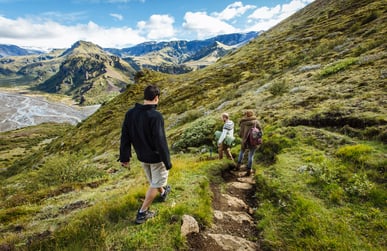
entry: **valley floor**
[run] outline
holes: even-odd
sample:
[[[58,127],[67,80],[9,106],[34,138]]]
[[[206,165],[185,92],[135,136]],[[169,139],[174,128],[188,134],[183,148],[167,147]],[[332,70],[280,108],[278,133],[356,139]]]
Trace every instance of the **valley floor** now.
[[[84,107],[75,106],[74,104],[69,104],[69,101],[62,98],[58,101],[54,101],[48,100],[47,95],[40,95],[29,93],[24,90],[16,89],[0,89],[0,132],[13,130],[27,126],[31,126],[46,122],[68,123],[73,125],[83,120],[95,112],[101,105],[97,105]]]

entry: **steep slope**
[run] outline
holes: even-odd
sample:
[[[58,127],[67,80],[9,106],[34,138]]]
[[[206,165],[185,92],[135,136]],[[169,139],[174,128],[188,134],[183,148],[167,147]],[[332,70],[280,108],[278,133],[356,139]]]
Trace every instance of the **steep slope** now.
[[[138,249],[143,248],[174,249],[190,249],[179,233],[182,214],[192,214],[204,229],[211,224],[213,218],[209,188],[212,182],[219,182],[219,171],[232,162],[210,160],[215,149],[212,144],[213,132],[221,127],[220,114],[227,110],[236,124],[245,109],[253,109],[264,126],[264,142],[256,154],[254,179],[257,190],[254,197],[257,207],[253,213],[257,224],[259,245],[262,250],[384,250],[387,245],[384,235],[386,231],[386,162],[387,108],[386,99],[386,47],[387,17],[385,1],[358,0],[318,0],[244,46],[207,67],[198,71],[175,76],[145,70],[136,74],[136,82],[123,93],[104,105],[92,116],[50,143],[44,149],[15,162],[1,172],[2,192],[2,233],[7,233],[3,243],[11,245],[25,241],[30,234],[33,238],[25,246],[32,245],[35,249],[72,248]],[[134,159],[131,172],[115,171],[122,119],[127,109],[135,102],[142,102],[142,89],[149,83],[157,84],[162,91],[158,108],[164,115],[168,139],[174,154],[170,180],[175,188],[167,205],[154,204],[161,214],[150,223],[140,227],[131,224],[130,217],[134,215],[145,192],[140,165]],[[50,171],[55,170],[59,158],[62,169],[80,170],[68,166],[85,167],[85,172],[96,169],[93,174],[87,173],[94,180],[73,178],[65,184],[54,183],[55,179],[50,179],[51,191],[47,191],[39,177],[49,177]],[[65,209],[73,210],[90,206],[76,216],[70,214],[64,219]],[[231,150],[234,155],[238,154],[241,140],[237,137],[237,146]],[[51,221],[59,222],[53,230],[48,226]],[[37,227],[36,219],[44,219],[45,223]],[[22,184],[22,177],[28,177],[30,183]],[[31,194],[23,194],[25,187],[30,188]],[[66,198],[60,205],[54,204],[61,198]],[[20,217],[13,220],[12,214]],[[160,232],[164,233],[160,243]]]
[[[100,47],[89,42],[79,41],[61,55],[66,58],[62,63],[57,73],[43,83],[38,85],[37,89],[44,91],[55,93],[61,93],[72,96],[81,104],[93,104],[105,102],[116,95],[125,88],[127,84],[131,83],[135,72],[133,68],[123,60],[116,56],[106,54]]]
[[[348,130],[359,135],[378,139],[385,142],[386,117],[380,115],[385,114],[385,86],[386,45],[383,37],[386,31],[384,12],[377,9],[382,3],[378,1],[362,1],[358,2],[344,1],[336,4],[328,1],[316,1],[315,3],[259,37],[231,55],[223,58],[219,62],[204,69],[198,74],[193,73],[177,78],[174,85],[180,87],[168,92],[169,96],[162,100],[167,104],[174,104],[164,108],[169,113],[181,113],[181,101],[189,104],[185,106],[191,110],[199,109],[216,112],[217,109],[228,110],[239,118],[241,109],[254,108],[268,124],[303,125],[311,125],[319,127],[332,127],[341,128],[347,124]]]

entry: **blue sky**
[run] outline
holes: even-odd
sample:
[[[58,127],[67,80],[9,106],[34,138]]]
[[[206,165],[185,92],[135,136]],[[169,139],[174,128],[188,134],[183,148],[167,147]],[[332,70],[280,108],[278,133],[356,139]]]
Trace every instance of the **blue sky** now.
[[[92,42],[104,47],[124,48],[148,41],[159,41],[204,39],[218,35],[238,32],[259,31],[268,29],[314,0],[243,0],[237,1],[219,0],[68,0],[0,0],[0,44],[12,44],[24,47],[45,48],[67,48],[80,39]]]

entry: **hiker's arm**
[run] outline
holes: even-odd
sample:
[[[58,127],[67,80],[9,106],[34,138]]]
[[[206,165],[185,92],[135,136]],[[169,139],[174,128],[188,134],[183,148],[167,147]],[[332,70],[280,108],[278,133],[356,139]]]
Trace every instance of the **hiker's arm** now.
[[[156,123],[152,130],[154,130],[153,135],[155,135],[155,139],[156,147],[161,159],[165,166],[167,170],[171,169],[172,167],[172,163],[171,163],[169,150],[166,138],[164,126],[164,121],[161,115],[156,121]]]
[[[224,140],[227,134],[227,129],[223,129],[222,132],[221,136],[219,138],[217,143],[218,143],[219,146]]]

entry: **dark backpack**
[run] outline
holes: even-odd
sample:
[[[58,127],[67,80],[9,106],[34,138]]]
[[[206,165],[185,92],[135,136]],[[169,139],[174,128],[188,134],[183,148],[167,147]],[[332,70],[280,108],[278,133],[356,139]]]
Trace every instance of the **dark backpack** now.
[[[256,124],[254,124],[254,126],[249,130],[248,137],[248,144],[251,146],[257,146],[261,144],[262,144],[262,133],[256,126]]]

